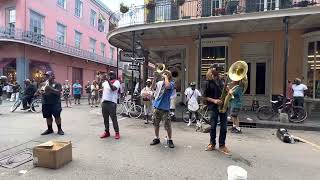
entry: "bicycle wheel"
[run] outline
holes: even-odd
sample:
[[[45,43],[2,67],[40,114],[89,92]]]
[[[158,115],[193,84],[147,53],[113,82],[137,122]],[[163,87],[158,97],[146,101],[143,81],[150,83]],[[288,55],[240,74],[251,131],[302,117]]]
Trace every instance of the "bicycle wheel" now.
[[[298,106],[294,106],[286,113],[288,113],[288,117],[290,122],[296,123],[300,123],[304,121],[307,117],[307,113],[304,109],[303,107]]]
[[[139,118],[141,116],[142,112],[142,107],[140,105],[136,105],[132,103],[130,106],[129,111],[129,116],[132,118]]]
[[[258,119],[263,120],[269,120],[273,117],[274,113],[272,108],[269,106],[263,106],[259,108],[257,114]]]
[[[207,107],[203,109],[199,109],[199,115],[200,115],[202,119],[205,123],[210,125],[211,123],[209,113]]]
[[[31,105],[31,111],[35,113],[39,113],[42,112],[42,100],[40,99],[36,99],[31,103],[30,107]]]
[[[116,113],[118,115],[123,115],[123,114],[125,110],[124,104],[120,103],[122,104],[118,104],[117,106]]]
[[[187,110],[182,112],[182,117],[184,122],[187,123],[189,122],[189,116],[190,112]]]
[[[20,100],[19,100],[15,102],[10,109],[11,112],[13,112],[21,105],[22,101]]]

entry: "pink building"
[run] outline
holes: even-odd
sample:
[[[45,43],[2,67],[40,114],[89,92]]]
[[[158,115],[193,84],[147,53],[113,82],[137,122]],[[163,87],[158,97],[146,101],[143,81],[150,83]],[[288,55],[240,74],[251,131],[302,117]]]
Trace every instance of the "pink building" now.
[[[41,81],[44,72],[50,70],[54,71],[59,82],[64,82],[65,79],[72,81],[78,80],[82,83],[93,80],[98,72],[106,72],[111,69],[116,70],[116,60],[117,56],[116,49],[109,44],[106,38],[106,34],[108,31],[107,21],[112,12],[99,0],[0,0],[0,75],[6,75],[11,79],[16,80],[21,84],[26,77],[37,81]]]

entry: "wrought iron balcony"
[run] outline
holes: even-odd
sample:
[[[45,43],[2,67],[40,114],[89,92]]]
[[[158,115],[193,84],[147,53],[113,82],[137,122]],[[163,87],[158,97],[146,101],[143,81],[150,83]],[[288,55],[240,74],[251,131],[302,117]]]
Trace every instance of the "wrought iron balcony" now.
[[[13,40],[19,42],[19,41],[24,43],[42,47],[42,48],[68,55],[87,60],[95,62],[112,66],[114,66],[110,59],[108,59],[105,57],[96,54],[86,50],[80,49],[75,47],[58,41],[53,39],[51,39],[41,34],[36,33],[15,28],[7,27],[0,27],[0,41],[3,40]]]
[[[269,11],[293,8],[299,8],[313,6],[320,6],[320,0],[165,0],[158,2],[154,0],[142,6],[131,6],[127,13],[116,12],[111,15],[109,19],[109,30],[113,30],[117,28],[129,26],[133,25],[166,22],[184,19],[194,19],[213,16],[236,15],[264,11]]]

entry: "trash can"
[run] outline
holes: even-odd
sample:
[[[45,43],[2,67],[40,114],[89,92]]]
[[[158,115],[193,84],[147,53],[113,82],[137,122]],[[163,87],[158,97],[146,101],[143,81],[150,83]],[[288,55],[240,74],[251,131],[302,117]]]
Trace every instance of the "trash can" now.
[[[232,166],[229,166],[227,170],[228,176],[228,180],[247,180],[247,171],[244,169],[238,166],[230,165]]]

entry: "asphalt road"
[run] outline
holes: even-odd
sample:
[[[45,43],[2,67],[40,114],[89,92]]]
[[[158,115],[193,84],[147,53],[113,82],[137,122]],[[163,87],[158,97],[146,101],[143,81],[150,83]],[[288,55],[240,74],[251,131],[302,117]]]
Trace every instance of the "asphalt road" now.
[[[91,108],[85,105],[75,106],[71,108],[64,108],[62,115],[65,136],[59,136],[55,134],[47,136],[40,136],[46,125],[40,114],[27,113],[20,111],[9,113],[7,105],[2,105],[0,109],[0,152],[0,158],[26,148],[31,148],[40,143],[50,140],[71,140],[73,144],[73,161],[57,170],[34,168],[31,161],[14,169],[0,168],[0,179],[107,179],[212,179],[227,179],[227,166],[236,165],[248,170],[248,179],[255,180],[285,179],[296,180],[320,180],[320,150],[304,143],[286,144],[277,139],[275,135],[276,130],[270,129],[243,129],[243,134],[239,135],[228,133],[227,144],[232,152],[232,156],[227,156],[216,151],[210,152],[203,151],[209,140],[209,134],[195,132],[193,127],[187,127],[183,122],[173,123],[173,138],[176,148],[170,149],[163,144],[156,146],[149,145],[153,137],[153,130],[152,125],[145,125],[142,120],[119,117],[121,140],[116,140],[112,137],[103,140],[99,139],[99,135],[104,129],[100,108]],[[304,138],[320,145],[320,132],[289,131],[293,134]],[[162,126],[160,134],[163,140],[166,134]],[[18,173],[22,170],[26,170],[26,174]]]

